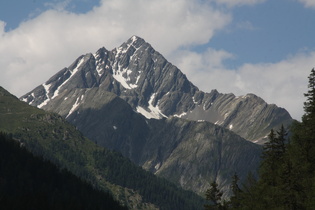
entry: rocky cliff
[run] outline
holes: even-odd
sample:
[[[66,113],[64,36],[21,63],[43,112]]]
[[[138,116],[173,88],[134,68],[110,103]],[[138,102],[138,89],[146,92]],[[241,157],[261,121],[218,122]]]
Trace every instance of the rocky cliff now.
[[[129,103],[133,109],[148,118],[160,119],[175,116],[187,119],[208,121],[231,130],[246,139],[258,143],[263,143],[266,136],[272,128],[278,127],[282,124],[287,125],[292,121],[288,111],[275,105],[270,105],[257,96],[250,94],[236,98],[233,94],[222,94],[215,90],[208,93],[203,92],[193,85],[178,68],[170,63],[148,43],[138,37],[134,36],[119,47],[109,51],[104,48],[99,49],[95,54],[90,53],[80,56],[73,64],[57,73],[44,84],[39,86],[21,98],[23,100],[34,106],[55,111],[67,117],[74,111],[81,99],[77,98],[61,104],[59,100],[68,100],[70,91],[95,87],[114,93]],[[100,99],[95,98],[93,102],[98,104]]]

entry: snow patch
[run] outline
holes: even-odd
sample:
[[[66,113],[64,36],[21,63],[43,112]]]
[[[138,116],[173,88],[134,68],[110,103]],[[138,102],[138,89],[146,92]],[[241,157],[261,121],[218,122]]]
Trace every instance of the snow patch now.
[[[70,110],[67,116],[65,117],[67,118],[75,111],[80,104],[80,101],[82,101],[84,97],[84,95],[77,97],[76,101]]]
[[[131,40],[132,38],[132,43],[136,41],[137,39],[137,37],[136,36],[132,36]]]
[[[31,93],[32,98],[33,96],[33,100],[28,104],[32,104],[35,100],[35,96],[34,91],[33,93]]]
[[[95,59],[99,59],[100,57],[98,53],[97,53],[93,54],[93,55]]]
[[[97,63],[96,67],[96,71],[97,71],[99,77],[103,76],[102,75],[101,70],[102,72],[101,64]]]
[[[135,48],[135,52],[129,57],[129,60],[132,60],[134,56],[140,47],[136,48],[133,43],[139,39],[135,36],[132,36],[131,41],[131,43],[128,43],[126,47],[120,47],[116,48],[115,62],[112,66],[116,68],[114,69],[113,67],[113,76],[124,88],[129,89],[133,89],[139,86],[137,84],[139,80],[141,75],[141,71],[139,71],[139,75],[136,79],[136,81],[134,84],[130,83],[130,79],[131,80],[129,75],[133,72],[127,68],[121,68],[121,64],[120,66],[118,62],[120,60],[119,58],[127,52],[131,46]]]
[[[228,113],[225,113],[224,118],[225,120],[230,114],[230,112],[226,112]]]
[[[218,121],[220,120],[217,121],[213,124],[218,125],[222,125],[223,123],[223,121]]]
[[[114,125],[113,128],[115,130],[119,129]]]
[[[53,99],[59,95],[59,92],[62,86],[64,86],[74,75],[78,72],[78,68],[81,66],[84,61],[84,56],[78,63],[76,67],[71,71],[70,72],[71,74],[68,79],[65,80],[57,89],[54,93],[53,97],[50,99]]]
[[[153,94],[152,94],[148,103],[149,103],[148,109],[149,111],[139,106],[136,108],[137,112],[141,114],[147,118],[148,119],[154,118],[155,119],[160,119],[164,117],[167,118],[167,116],[163,114],[159,108],[158,109],[159,100],[156,106],[152,106],[154,105],[152,103],[156,95],[156,93],[155,93]]]
[[[113,70],[113,76],[124,88],[129,89],[133,89],[137,87],[139,85],[135,84],[128,84],[129,80],[130,82],[130,78],[129,76],[132,72],[131,70],[127,69],[122,69],[121,71],[121,66],[118,66],[118,70]],[[125,74],[128,77],[124,77]]]
[[[156,95],[156,93],[154,93],[150,98],[149,102],[147,103],[149,103],[149,107],[148,107],[151,111],[151,113],[153,113],[158,116],[160,116],[159,118],[160,120],[161,116],[163,117],[166,117],[167,118],[161,111],[158,107],[159,101],[158,102],[156,106],[152,106],[154,105],[152,103]]]
[[[138,84],[138,82],[141,76],[142,71],[138,71],[138,75],[139,74],[136,79],[136,83],[134,84]]]
[[[180,118],[182,117],[188,114],[186,113],[188,112],[184,112],[178,115],[176,114],[172,116]]]
[[[141,114],[148,119],[155,118],[151,113],[152,112],[150,112],[146,110],[140,106],[139,105],[136,109],[137,112]]]
[[[194,105],[195,104],[199,104],[195,101],[195,97],[194,96],[192,97]]]
[[[103,71],[102,66],[103,65],[105,64],[104,59],[103,61],[99,54],[93,54],[94,58],[95,58],[95,62],[96,70],[98,74],[99,77],[103,76],[102,75],[102,69]],[[106,67],[108,66],[107,64]]]
[[[233,128],[233,124],[230,124],[229,127],[230,130],[234,129]]]
[[[80,97],[79,96],[76,100],[75,104],[73,105],[68,114],[66,117],[67,118],[71,115],[78,106],[80,104],[78,102]]]
[[[46,100],[44,100],[41,104],[36,107],[41,108],[44,106],[51,100],[48,94],[49,94],[49,89],[51,85],[52,84],[48,84],[48,85],[44,83],[44,84],[41,85],[44,87],[46,96]]]
[[[162,163],[157,163],[155,167],[153,167],[157,170],[160,168],[161,164]]]

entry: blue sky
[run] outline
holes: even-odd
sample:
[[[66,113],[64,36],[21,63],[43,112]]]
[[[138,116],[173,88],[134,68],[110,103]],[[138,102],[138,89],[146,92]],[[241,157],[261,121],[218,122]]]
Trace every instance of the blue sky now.
[[[133,35],[137,35],[143,38],[175,65],[179,67],[196,86],[207,92],[217,88],[219,92],[241,95],[253,93],[261,97],[269,103],[274,103],[287,109],[294,118],[299,119],[303,113],[303,93],[307,91],[307,77],[315,64],[315,0],[148,0],[11,0],[0,2],[0,67],[1,71],[0,84],[17,96],[21,96],[46,80],[62,68],[68,66],[80,55],[95,51],[103,46],[110,50],[117,47]]]
[[[238,57],[229,63],[233,69],[233,65],[238,66],[246,63],[276,62],[281,60],[300,51],[314,51],[315,47],[315,30],[314,28],[315,14],[314,10],[307,9],[299,2],[291,0],[274,0],[252,6],[233,8],[233,21],[227,27],[227,28],[213,37],[209,44],[216,49],[223,49],[234,54]]]
[[[34,18],[38,15],[46,10],[51,9],[65,9],[72,12],[77,13],[84,13],[90,11],[94,6],[98,6],[100,2],[99,0],[75,0],[71,1],[51,0],[12,0],[8,1],[0,1],[0,20],[6,21],[6,30],[11,30],[17,27],[22,21],[26,21],[29,19]]]

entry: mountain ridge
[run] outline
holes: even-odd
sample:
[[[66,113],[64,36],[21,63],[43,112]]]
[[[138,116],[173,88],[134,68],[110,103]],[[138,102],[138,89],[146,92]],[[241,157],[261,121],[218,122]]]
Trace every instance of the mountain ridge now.
[[[189,81],[185,75],[175,66],[170,63],[159,53],[153,49],[151,45],[139,37],[133,36],[119,47],[109,51],[105,47],[101,48],[94,54],[90,53],[81,56],[72,64],[67,68],[63,69],[48,80],[47,82],[21,97],[22,100],[34,106],[50,110],[57,104],[56,99],[59,94],[72,89],[98,87],[117,95],[129,103],[134,110],[148,118],[160,119],[175,116],[187,119],[196,120],[205,120],[229,129],[246,139],[256,143],[263,144],[267,135],[272,128],[279,127],[283,124],[288,126],[292,119],[290,115],[286,110],[275,105],[269,105],[261,98],[253,94],[248,94],[241,97],[237,97],[233,94],[223,94],[213,89],[209,94],[201,91]],[[76,99],[70,106],[74,109],[68,109],[65,105],[64,109],[68,111],[68,115],[62,112],[58,113],[67,117],[75,110],[76,105],[81,99]],[[68,97],[64,93],[64,98]]]
[[[224,191],[227,198],[229,191],[230,179],[236,170],[239,174],[241,180],[244,180],[249,172],[256,173],[260,159],[261,147],[245,140],[227,129],[221,127],[208,122],[197,122],[186,119],[181,119],[176,117],[172,117],[160,119],[148,119],[133,110],[131,106],[125,101],[113,93],[94,87],[95,88],[77,89],[71,92],[71,97],[66,100],[79,101],[84,96],[81,102],[77,105],[76,110],[67,117],[67,120],[74,125],[87,137],[103,147],[119,151],[126,157],[130,158],[134,163],[155,174],[163,177],[186,189],[202,194],[210,185],[210,179],[216,179]],[[88,103],[102,96],[102,103]],[[64,106],[58,106],[55,111],[57,111]],[[62,95],[60,95],[60,101],[64,100]],[[64,111],[64,116],[67,115],[68,111]]]
[[[259,165],[261,150],[261,146],[257,145],[264,143],[270,130],[290,123],[292,119],[287,111],[274,105],[269,105],[261,98],[253,94],[237,97],[233,94],[223,94],[213,89],[209,94],[201,91],[187,79],[185,75],[177,67],[170,63],[148,43],[139,37],[133,36],[119,47],[109,51],[103,47],[93,54],[89,53],[78,57],[68,68],[64,68],[44,83],[20,98],[31,105],[36,106],[59,114],[75,126],[86,136],[101,146],[119,151],[138,165],[158,175],[166,178],[184,188],[202,194],[210,185],[210,179],[216,180],[228,197],[229,191],[229,181],[235,172],[239,173],[240,179],[244,181],[249,171],[255,174]]]

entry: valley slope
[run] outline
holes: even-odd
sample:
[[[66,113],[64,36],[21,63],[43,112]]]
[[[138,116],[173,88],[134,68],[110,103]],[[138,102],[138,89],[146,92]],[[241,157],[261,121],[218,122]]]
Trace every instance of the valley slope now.
[[[95,54],[90,53],[81,56],[67,68],[63,69],[53,76],[46,82],[20,98],[29,104],[61,115],[74,125],[86,136],[101,146],[119,151],[135,163],[152,172],[168,179],[182,187],[203,194],[210,185],[211,181],[216,180],[220,187],[228,194],[231,177],[236,171],[243,182],[249,171],[255,174],[259,166],[261,147],[271,129],[290,124],[292,119],[287,111],[274,105],[267,104],[264,100],[253,94],[237,97],[232,94],[221,94],[216,89],[207,94],[194,86],[178,68],[170,63],[148,43],[139,37],[133,36],[119,47],[110,51],[104,48],[99,49]]]
[[[165,177],[185,189],[192,190],[202,195],[210,185],[211,180],[216,180],[222,190],[228,194],[231,178],[236,171],[243,182],[249,172],[256,173],[260,161],[261,147],[242,138],[229,130],[217,125],[205,121],[199,122],[174,117],[159,119],[148,119],[134,111],[131,106],[122,99],[114,94],[103,90],[100,88],[79,88],[66,95],[72,95],[66,100],[56,97],[56,100],[60,99],[60,107],[67,107],[62,105],[62,102],[66,103],[71,100],[81,99],[76,107],[76,111],[67,116],[67,121],[73,124],[87,137],[104,147],[119,151],[126,157],[130,158],[133,162],[159,176]],[[89,103],[97,98],[101,102]],[[70,110],[62,110],[69,114]]]
[[[98,146],[94,143],[86,138],[72,125],[65,121],[65,119],[54,113],[45,111],[29,105],[21,101],[0,86],[0,132],[4,132],[10,134],[21,146],[26,148],[34,154],[43,158],[51,161],[60,168],[66,168],[74,174],[82,179],[87,181],[96,188],[106,191],[110,191],[121,203],[132,209],[203,209],[203,199],[192,192],[184,191],[164,179],[159,178],[144,170],[140,167],[133,164],[129,159],[125,158],[120,154]],[[0,173],[1,180],[7,179]],[[165,197],[160,196],[162,192]],[[35,166],[34,170],[39,170]]]

